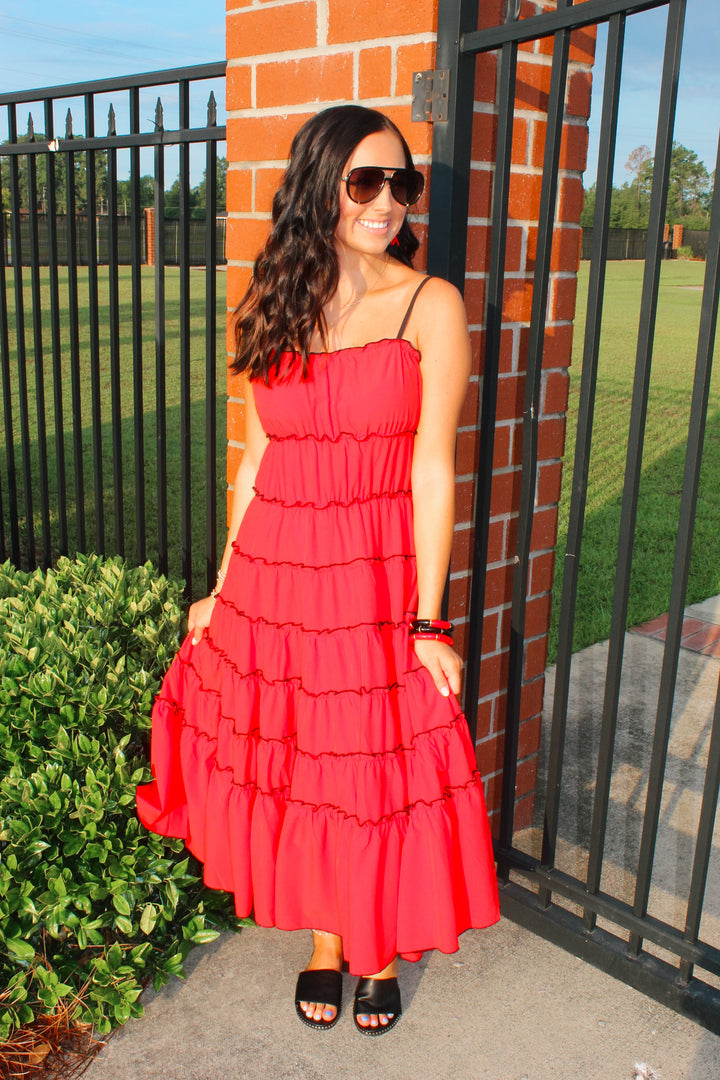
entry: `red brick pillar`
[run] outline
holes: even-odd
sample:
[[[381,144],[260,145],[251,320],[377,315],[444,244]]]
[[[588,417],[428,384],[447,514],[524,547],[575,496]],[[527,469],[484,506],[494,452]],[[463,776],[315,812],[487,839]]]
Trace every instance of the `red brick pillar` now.
[[[683,245],[684,231],[684,226],[681,224],[674,224],[672,231],[672,242],[673,250],[676,250]]]
[[[410,122],[412,72],[434,67],[438,0],[415,0],[386,6],[375,0],[290,0],[257,7],[248,0],[228,0],[228,188],[228,307],[231,312],[246,288],[253,260],[267,232],[272,197],[285,164],[292,136],[310,114],[332,104],[359,102],[388,112],[405,134],[419,166],[427,172],[431,156],[432,125]],[[525,367],[552,46],[552,41],[522,47],[518,74],[502,356],[496,438],[491,537],[478,729],[478,761],[485,774],[490,813],[497,813],[505,713],[512,567],[520,486],[521,426]],[[585,165],[594,33],[585,30],[574,34],[562,155],[542,387],[538,495],[529,588],[521,760],[518,772],[518,825],[530,819],[535,781],[547,644],[576,282],[581,245],[582,173]],[[478,58],[466,297],[474,349],[472,383],[462,416],[458,447],[457,526],[452,560],[451,615],[458,625],[460,648],[465,648],[476,466],[478,401],[482,375],[483,311],[495,147],[495,54]],[[228,479],[233,479],[244,442],[243,382],[230,378],[228,389]],[[482,0],[481,27],[502,23],[503,0]],[[426,193],[411,220],[424,239],[428,200]],[[523,16],[556,5],[525,2]],[[415,264],[423,267],[424,246]]]
[[[431,155],[432,129],[430,124],[410,122],[412,72],[433,67],[437,0],[414,0],[385,6],[376,0],[286,0],[258,7],[245,0],[227,0],[227,123],[228,145],[227,209],[228,307],[231,312],[245,291],[254,258],[267,233],[272,198],[285,166],[292,137],[305,120],[320,109],[337,104],[360,103],[379,108],[390,116],[403,132],[420,167],[427,173]],[[242,380],[230,379],[228,390],[228,479],[231,484],[241,455],[244,424]],[[426,230],[427,194],[416,208],[415,229],[421,236]],[[423,266],[424,246],[415,264]],[[232,332],[228,334],[228,350],[233,350]]]
[[[154,207],[144,207],[145,221],[146,251],[146,265],[153,266],[156,264],[156,239],[155,216],[155,211]]]

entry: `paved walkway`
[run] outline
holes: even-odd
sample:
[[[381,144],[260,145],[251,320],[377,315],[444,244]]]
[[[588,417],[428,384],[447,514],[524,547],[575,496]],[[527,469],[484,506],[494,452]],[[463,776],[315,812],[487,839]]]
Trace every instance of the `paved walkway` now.
[[[682,647],[709,656],[720,658],[720,597],[714,597],[701,603],[691,605],[685,609],[681,642]],[[668,619],[668,615],[663,615],[637,628],[635,632],[647,635],[659,641],[665,642]]]
[[[457,955],[428,954],[418,965],[400,964],[405,1014],[395,1031],[379,1039],[364,1038],[354,1030],[351,1015],[352,979],[345,978],[344,1013],[338,1025],[328,1033],[311,1032],[296,1020],[292,1002],[296,975],[309,957],[309,934],[250,928],[195,950],[187,963],[187,981],[175,980],[158,994],[145,993],[146,1016],[116,1033],[86,1073],[87,1080],[415,1080],[633,1080],[637,1075],[659,1080],[719,1080],[720,1039],[687,1019],[504,919],[492,929],[464,934]],[[710,640],[713,632],[688,623],[695,642],[682,650],[666,787],[672,795],[664,806],[651,909],[679,922],[697,808],[697,778],[701,774],[720,667]],[[621,706],[624,734],[619,731],[608,838],[608,882],[617,896],[630,886],[644,795],[643,763],[656,705],[662,626],[628,634]],[[569,868],[582,861],[587,825],[579,811],[588,782],[606,647],[600,644],[577,655],[574,661],[568,748],[578,765],[566,771],[567,787],[576,792],[558,852]],[[703,932],[708,939],[720,941],[720,840],[712,862]],[[689,609],[686,616],[711,627],[720,626],[720,597]],[[528,829],[528,846],[538,838]]]
[[[86,1074],[87,1080],[462,1080],[633,1080],[635,1062],[647,1062],[662,1080],[716,1080],[720,1074],[720,1039],[554,946],[504,920],[486,932],[472,931],[463,937],[460,952],[450,957],[435,953],[418,965],[400,964],[405,1013],[395,1031],[375,1040],[355,1032],[351,1017],[352,980],[345,978],[344,1014],[336,1027],[325,1034],[309,1031],[296,1019],[292,1003],[295,979],[309,952],[308,935],[252,928],[196,950],[188,964],[188,979],[171,983],[158,995],[147,993],[145,1019],[130,1023],[114,1037]]]

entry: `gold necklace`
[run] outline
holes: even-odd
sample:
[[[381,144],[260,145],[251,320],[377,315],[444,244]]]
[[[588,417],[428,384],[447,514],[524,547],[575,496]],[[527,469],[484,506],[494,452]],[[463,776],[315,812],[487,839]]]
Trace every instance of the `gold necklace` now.
[[[341,306],[338,310],[338,315],[340,315],[349,309],[359,304],[367,295],[373,291],[384,274],[390,261],[390,257],[386,257],[386,260],[377,276],[361,295],[361,296]]]

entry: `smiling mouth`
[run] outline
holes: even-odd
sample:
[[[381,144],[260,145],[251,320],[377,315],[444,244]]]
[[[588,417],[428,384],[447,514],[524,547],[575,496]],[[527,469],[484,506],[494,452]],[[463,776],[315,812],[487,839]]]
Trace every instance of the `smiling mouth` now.
[[[358,219],[358,224],[369,231],[374,231],[378,232],[387,230],[389,227],[389,221],[377,222],[372,222],[360,219]]]

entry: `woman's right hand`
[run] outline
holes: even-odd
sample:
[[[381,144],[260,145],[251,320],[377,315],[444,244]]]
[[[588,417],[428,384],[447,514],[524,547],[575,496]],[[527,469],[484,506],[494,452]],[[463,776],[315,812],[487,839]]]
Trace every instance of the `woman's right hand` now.
[[[415,652],[419,661],[429,672],[438,690],[445,697],[449,697],[450,691],[458,697],[460,693],[463,663],[462,658],[449,645],[442,642],[419,638],[413,641]]]
[[[188,632],[192,634],[192,645],[198,644],[205,630],[209,625],[216,601],[215,597],[207,596],[191,605],[188,614]]]

